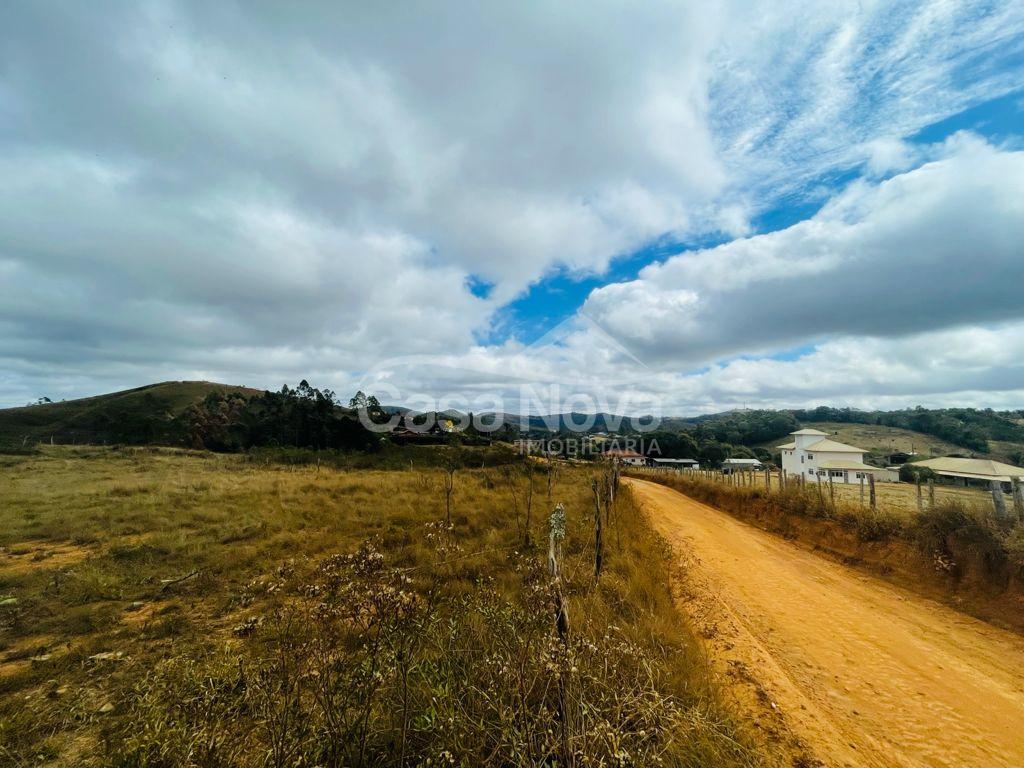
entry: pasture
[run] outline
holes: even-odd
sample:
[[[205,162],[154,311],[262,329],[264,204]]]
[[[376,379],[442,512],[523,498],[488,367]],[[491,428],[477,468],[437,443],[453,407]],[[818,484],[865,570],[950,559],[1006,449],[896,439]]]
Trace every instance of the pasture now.
[[[54,448],[33,456],[0,456],[0,763],[13,766],[360,765],[445,764],[453,765],[582,764],[756,765],[762,758],[709,683],[704,661],[669,592],[669,555],[625,492],[617,498],[604,533],[604,572],[595,580],[593,469],[516,464],[454,471],[448,496],[444,468],[346,469],[168,449]],[[554,630],[552,584],[545,568],[549,509],[564,503],[566,515],[562,568],[570,628],[564,639]]]
[[[875,486],[878,510],[909,520],[917,513],[917,486],[912,483],[878,481]],[[951,502],[959,503],[979,514],[986,514],[992,510],[991,494],[983,488],[956,486],[946,482],[936,481],[934,488],[936,506]],[[822,484],[823,495],[828,498],[833,492],[837,502],[853,506],[867,506],[869,502],[869,491],[866,481],[862,492],[860,483],[837,483],[831,486],[826,482]],[[765,472],[755,472],[751,475],[742,475],[739,483],[757,488],[766,488]],[[922,503],[925,510],[931,505],[927,484],[922,484]],[[779,481],[777,473],[773,472],[768,479],[772,490],[777,492]],[[718,482],[728,483],[723,476],[713,473],[711,479]],[[1013,508],[1011,494],[1004,494],[1008,510]],[[806,486],[813,492],[816,486],[813,482]]]

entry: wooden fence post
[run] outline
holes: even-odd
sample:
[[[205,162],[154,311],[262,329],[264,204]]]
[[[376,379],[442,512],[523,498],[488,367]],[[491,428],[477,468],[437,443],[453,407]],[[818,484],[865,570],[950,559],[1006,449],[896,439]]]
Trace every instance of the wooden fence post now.
[[[872,510],[877,510],[877,503],[874,474],[868,472],[869,488],[870,506]]]
[[[934,479],[930,478],[928,480],[929,510],[935,510],[935,486]]]
[[[1000,481],[993,480],[989,482],[992,495],[994,509],[996,518],[1001,521],[1007,519],[1007,513],[1005,501]]]
[[[918,475],[916,479],[916,497],[917,509],[919,514],[923,512],[923,506],[922,485],[920,475]]]
[[[603,562],[602,518],[600,496],[598,483],[595,477],[592,481],[592,487],[595,503],[595,582],[599,581]]]
[[[1019,522],[1024,522],[1024,485],[1020,478],[1013,478],[1012,483],[1013,500],[1014,512]]]
[[[865,500],[865,473],[861,472],[860,475],[860,504],[863,508]]]
[[[560,638],[565,639],[569,630],[569,620],[562,594],[561,571],[561,543],[565,536],[565,513],[564,506],[560,503],[554,509],[549,518],[549,542],[548,559],[549,571],[553,584],[555,596],[555,621],[558,634]]]

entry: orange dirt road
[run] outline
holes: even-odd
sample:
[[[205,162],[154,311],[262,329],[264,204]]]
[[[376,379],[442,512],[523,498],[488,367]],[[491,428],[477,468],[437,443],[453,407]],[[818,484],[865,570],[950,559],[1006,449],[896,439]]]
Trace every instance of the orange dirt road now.
[[[827,559],[660,485],[632,479],[628,481],[656,528],[676,548],[681,559],[684,607],[707,642],[712,666],[724,676],[741,704],[754,712],[760,729],[783,763],[837,766],[1024,766],[1024,638],[985,623]]]

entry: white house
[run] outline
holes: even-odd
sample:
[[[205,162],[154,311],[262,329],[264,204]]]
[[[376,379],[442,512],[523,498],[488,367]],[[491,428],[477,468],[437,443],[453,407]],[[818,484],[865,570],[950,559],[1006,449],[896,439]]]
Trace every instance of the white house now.
[[[645,456],[631,449],[622,449],[614,448],[607,451],[603,454],[604,458],[616,463],[632,466],[645,466],[647,461]]]
[[[898,481],[898,473],[892,470],[870,466],[863,462],[863,455],[868,451],[829,439],[827,433],[812,429],[802,429],[790,434],[794,441],[780,446],[783,470],[789,475],[801,475],[810,481],[841,483],[859,483],[870,474],[880,481]]]

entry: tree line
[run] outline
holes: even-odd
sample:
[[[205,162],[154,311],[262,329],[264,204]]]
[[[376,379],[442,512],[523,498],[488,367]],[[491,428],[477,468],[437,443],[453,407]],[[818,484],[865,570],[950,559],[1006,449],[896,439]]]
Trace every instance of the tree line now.
[[[871,424],[912,430],[963,446],[980,453],[989,453],[989,440],[1016,442],[1024,442],[1024,424],[1020,423],[1024,413],[1017,411],[997,412],[992,409],[959,408],[939,409],[928,409],[921,407],[896,411],[863,411],[854,409],[820,406],[814,409],[793,411],[793,416],[800,421],[822,421]]]
[[[278,392],[267,391],[262,396],[248,397],[238,392],[213,392],[181,414],[187,441],[193,447],[221,451],[245,450],[253,447],[274,446],[320,449],[342,449],[369,450],[379,445],[380,436],[364,427],[357,417],[356,410],[365,408],[374,420],[383,419],[385,415],[377,400],[360,392],[350,400],[350,408],[344,408],[332,390],[315,388],[303,379],[295,389],[286,385]]]

